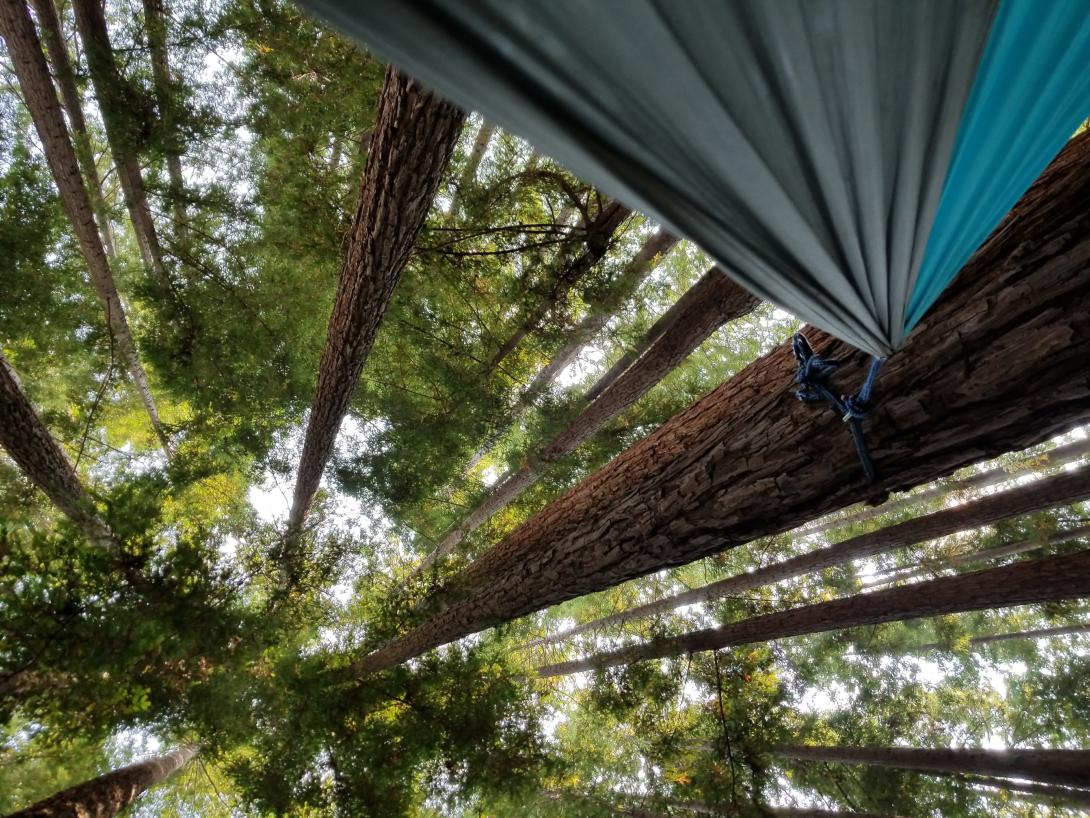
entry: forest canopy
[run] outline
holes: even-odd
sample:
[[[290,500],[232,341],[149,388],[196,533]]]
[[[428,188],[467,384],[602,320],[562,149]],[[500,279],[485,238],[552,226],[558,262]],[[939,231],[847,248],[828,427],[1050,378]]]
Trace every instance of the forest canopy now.
[[[847,425],[830,409],[795,399],[793,336],[800,331],[818,355],[840,364],[829,388],[852,394],[866,374],[866,356],[748,293],[700,250],[472,111],[463,111],[283,0],[0,0],[0,616],[0,815],[131,814],[165,816],[746,816],[1075,817],[1090,806],[1090,250],[1090,135],[1080,129],[886,366],[861,427],[878,476],[868,483]]]

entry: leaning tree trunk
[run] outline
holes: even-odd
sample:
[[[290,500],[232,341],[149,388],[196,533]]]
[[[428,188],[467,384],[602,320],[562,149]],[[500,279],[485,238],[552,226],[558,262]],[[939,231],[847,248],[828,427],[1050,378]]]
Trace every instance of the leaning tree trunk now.
[[[109,37],[103,2],[99,0],[74,0],[73,6],[77,28],[84,47],[88,68],[106,131],[107,138],[145,269],[167,290],[171,290],[173,286],[163,261],[161,248],[148,201],[138,158],[141,141],[138,122],[132,113],[133,101],[127,92],[126,81],[118,71]]]
[[[663,229],[658,229],[645,243],[619,274],[609,294],[591,306],[590,312],[569,334],[565,344],[537,374],[519,396],[515,405],[500,421],[470,461],[469,470],[473,469],[504,435],[534,404],[558,376],[599,332],[604,329],[616,311],[635,291],[661,260],[677,244],[678,239]]]
[[[1072,599],[1090,595],[1090,550],[1069,555],[1047,558],[818,603],[756,617],[675,637],[665,637],[580,659],[543,666],[537,670],[541,677],[558,676],[648,660],[861,626],[984,609]]]
[[[490,143],[496,127],[485,120],[480,126],[471,149],[462,168],[448,209],[444,217],[448,222],[454,219],[465,191],[474,183],[477,171]]]
[[[1061,474],[980,499],[976,502],[943,510],[866,534],[749,572],[731,577],[591,621],[539,641],[541,645],[557,642],[588,632],[671,611],[685,605],[711,601],[870,556],[1031,513],[1076,502],[1090,497],[1090,467],[1077,472]],[[997,557],[1018,553],[1009,545],[993,549]],[[1068,531],[1068,539],[1080,536],[1085,530]]]
[[[1090,789],[1072,789],[1055,785],[1018,782],[1000,778],[986,777],[973,777],[966,779],[961,779],[964,783],[994,789],[1025,794],[1039,797],[1035,800],[1045,799],[1062,802],[1066,805],[1090,807]]]
[[[618,414],[636,402],[685,359],[719,327],[752,311],[760,301],[725,276],[718,268],[712,268],[680,299],[686,301],[685,320],[679,322],[668,332],[608,390],[581,411],[576,418],[525,465],[502,481],[440,544],[417,568],[417,573],[426,570],[452,552],[466,536],[515,499],[536,482],[547,467],[573,451]]]
[[[97,221],[107,259],[112,265],[116,260],[116,246],[108,210],[102,190],[102,183],[95,160],[93,147],[83,111],[67,47],[56,8],[52,0],[32,0],[42,32],[44,41],[53,70],[53,75],[61,94],[61,99],[70,124],[75,151],[85,176],[87,192]]]
[[[163,0],[143,0],[145,30],[150,51],[152,72],[159,113],[166,140],[164,151],[169,185],[170,199],[175,235],[183,245],[188,244],[188,227],[184,196],[185,192],[181,158],[183,151],[175,115],[174,84],[170,69],[167,45],[166,13]]]
[[[970,774],[989,776],[1006,776],[1042,783],[1081,787],[1090,786],[1090,750],[1040,749],[1014,749],[1004,750],[973,748],[936,749],[891,747],[814,746],[792,745],[774,748],[778,755],[795,760],[861,764],[926,772]]]
[[[862,509],[848,515],[825,521],[818,525],[804,528],[801,533],[813,535],[867,521],[876,517],[900,511],[906,508],[956,492],[981,490],[1010,481],[1026,471],[1038,471],[1058,467],[1080,459],[1090,452],[1090,437],[1062,445],[1042,454],[1026,457],[1013,466],[1000,465],[964,479],[934,486],[926,490],[880,505]]]
[[[162,424],[122,306],[100,236],[96,227],[90,199],[81,178],[78,161],[66,127],[59,102],[25,0],[7,0],[0,4],[0,33],[4,37],[27,105],[38,133],[63,206],[70,221],[87,265],[92,284],[105,309],[108,327],[131,379],[140,395],[155,431],[165,451],[169,452],[169,442]]]
[[[798,402],[791,390],[795,367],[791,344],[784,344],[678,415],[544,509],[456,577],[447,586],[455,603],[355,666],[360,673],[390,667],[431,648],[542,608],[782,531],[858,501],[932,481],[984,458],[1034,445],[1067,430],[1090,416],[1090,214],[1090,132],[1073,139],[970,261],[954,283],[885,366],[865,433],[880,478],[868,486],[846,429],[835,411]],[[865,355],[816,330],[808,331],[820,355],[844,361],[837,387],[846,392],[862,383],[869,363]],[[462,585],[483,590],[460,598],[455,589]]]
[[[0,353],[0,443],[16,463],[27,478],[36,486],[98,546],[113,547],[117,543],[109,528],[96,511],[92,500],[83,487],[73,465],[61,447],[43,424],[22,388],[17,375],[5,357]]]
[[[1090,524],[1063,531],[1057,532],[1043,539],[1031,539],[978,550],[945,558],[939,561],[926,560],[921,566],[885,575],[864,583],[865,588],[876,587],[934,574],[939,569],[957,567],[973,563],[998,559],[1038,550],[1048,545],[1063,543],[1090,535]]]
[[[464,114],[395,70],[389,68],[380,100],[376,124],[371,136],[367,162],[319,370],[288,522],[288,545],[293,548],[311,504],[380,323],[430,207],[464,119]]]
[[[617,202],[611,202],[602,209],[587,228],[583,239],[586,246],[583,252],[562,267],[554,277],[550,291],[543,299],[536,304],[511,335],[505,340],[489,363],[486,375],[493,373],[523,339],[538,328],[547,315],[565,298],[569,290],[591,270],[607,253],[614,235],[632,211]]]
[[[1032,640],[1072,634],[1090,633],[1090,623],[1082,623],[1082,624],[1045,628],[972,637],[969,641],[970,647],[976,647],[981,645],[1020,640]],[[936,642],[908,648],[910,652],[918,651],[949,648],[946,643]]]
[[[111,818],[133,802],[149,788],[163,781],[190,761],[199,752],[195,746],[185,746],[165,755],[124,767],[57,793],[53,796],[12,814],[7,818]]]

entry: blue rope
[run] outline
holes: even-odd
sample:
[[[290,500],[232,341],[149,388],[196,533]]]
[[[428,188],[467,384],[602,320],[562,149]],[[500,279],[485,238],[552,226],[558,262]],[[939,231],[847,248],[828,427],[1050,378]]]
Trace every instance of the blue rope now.
[[[837,359],[826,359],[814,353],[806,338],[800,332],[793,335],[792,344],[798,367],[794,380],[797,385],[796,396],[805,403],[819,403],[823,401],[831,403],[848,426],[858,455],[869,483],[877,482],[877,473],[870,456],[863,433],[861,421],[869,413],[872,392],[876,378],[884,362],[885,358],[873,358],[863,386],[854,396],[839,396],[830,389],[829,380],[842,364]]]

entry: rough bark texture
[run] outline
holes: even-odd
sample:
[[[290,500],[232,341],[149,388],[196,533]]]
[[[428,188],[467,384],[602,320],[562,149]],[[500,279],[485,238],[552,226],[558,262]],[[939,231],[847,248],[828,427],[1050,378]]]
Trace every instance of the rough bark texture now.
[[[618,308],[632,295],[649,273],[653,271],[659,262],[677,244],[678,239],[660,228],[646,242],[620,273],[608,297],[592,305],[589,314],[571,331],[565,344],[538,373],[527,387],[521,392],[513,409],[502,418],[488,438],[471,459],[469,470],[475,467],[503,436],[534,404],[549,387],[562,370],[572,363],[585,346],[606,326]]]
[[[790,344],[784,344],[681,413],[540,512],[450,582],[449,593],[456,596],[459,584],[486,589],[469,595],[355,666],[360,673],[390,667],[436,646],[545,607],[784,530],[856,502],[937,479],[976,461],[1043,442],[1090,417],[1090,211],[1090,133],[1074,138],[986,242],[883,370],[865,432],[880,479],[868,486],[844,424],[832,410],[799,403],[791,390],[795,365]],[[845,392],[862,384],[869,362],[864,354],[815,330],[807,332],[818,353],[844,361],[838,381]]]
[[[130,110],[132,103],[125,93],[125,82],[115,62],[101,0],[74,0],[73,5],[77,28],[84,47],[88,67],[105,128],[108,142],[145,268],[164,287],[172,289],[171,281],[162,259],[162,253],[146,194],[137,153],[140,140]]]
[[[87,265],[91,282],[105,310],[108,327],[131,379],[141,397],[152,424],[166,450],[169,446],[126,317],[94,218],[89,196],[82,180],[76,155],[68,134],[57,96],[25,0],[10,0],[0,4],[0,33],[4,38],[25,99],[41,141],[65,211],[70,221]]]
[[[950,557],[938,561],[926,560],[922,566],[904,571],[888,574],[875,580],[864,583],[865,588],[881,586],[919,577],[934,575],[939,570],[1021,554],[1040,549],[1047,545],[1058,544],[1090,536],[1090,524],[1055,533],[1042,539],[1025,540],[975,551]]]
[[[985,609],[1079,598],[1090,595],[1090,550],[1071,555],[1047,558],[838,599],[765,615],[676,637],[662,638],[585,658],[541,667],[538,672],[541,677],[557,676],[635,662],[859,626]]]
[[[8,818],[110,818],[132,803],[149,788],[161,782],[186,764],[197,752],[197,747],[185,746],[166,755],[124,767],[60,792],[27,808],[11,814]]]
[[[1090,750],[1036,749],[999,750],[974,748],[935,749],[888,747],[806,746],[780,746],[775,750],[779,755],[796,760],[863,764],[929,772],[1008,776],[1037,782],[1073,786],[1090,786]]]
[[[1090,496],[1090,467],[1071,474],[1063,473],[967,504],[946,509],[869,533],[743,574],[731,577],[591,621],[544,639],[537,644],[549,644],[595,630],[670,611],[685,605],[716,600],[724,597],[828,568],[849,561],[920,543],[1027,514],[1080,501]],[[997,557],[1019,553],[1010,545],[989,549]],[[1066,532],[1063,539],[1074,539],[1090,531],[1090,527]],[[1043,543],[1034,543],[1033,548],[1040,548]]]
[[[491,374],[527,335],[535,331],[548,314],[564,299],[570,289],[592,269],[607,253],[613,236],[623,223],[631,214],[631,210],[616,202],[611,202],[602,209],[586,229],[584,237],[585,249],[572,260],[564,264],[559,272],[553,279],[550,292],[536,304],[529,314],[501,346],[489,364],[486,374]]]
[[[457,213],[461,199],[465,192],[474,182],[477,171],[490,143],[496,127],[488,122],[483,122],[478,131],[469,154],[458,178],[457,184],[448,209],[445,215],[447,221],[452,220]]]
[[[1090,452],[1090,437],[1056,447],[1042,454],[1029,457],[1012,466],[1001,465],[975,475],[950,483],[935,486],[927,490],[876,506],[865,508],[845,516],[825,521],[816,526],[804,528],[801,533],[813,535],[866,521],[879,516],[901,511],[912,506],[956,492],[977,491],[1007,482],[1027,471],[1037,471],[1057,467],[1080,459]]]
[[[319,369],[296,483],[288,528],[289,542],[297,537],[310,506],[381,321],[432,202],[464,119],[464,114],[392,68],[387,73],[371,138],[360,194]]]
[[[16,463],[27,478],[36,486],[98,546],[115,546],[115,540],[109,528],[96,511],[92,500],[83,487],[73,465],[63,450],[41,421],[22,388],[17,375],[4,356],[0,353],[0,443]]]
[[[60,91],[62,103],[70,125],[75,151],[85,177],[87,190],[108,260],[112,263],[116,260],[116,247],[108,209],[102,191],[102,184],[95,160],[94,151],[84,115],[67,47],[56,8],[52,0],[31,0],[37,15],[55,80]]]
[[[711,268],[679,301],[686,301],[685,319],[678,322],[666,333],[605,392],[583,409],[574,420],[525,465],[502,481],[440,544],[421,564],[417,570],[422,572],[451,553],[465,537],[506,506],[537,481],[548,466],[574,451],[614,417],[637,401],[674,369],[719,327],[752,311],[759,301],[715,268]]]
[[[1001,642],[1027,639],[1031,640],[1071,634],[1090,633],[1090,623],[1074,625],[1061,626],[1023,631],[973,637],[969,641],[970,646],[976,646]],[[944,643],[929,643],[910,649],[913,651],[922,650],[941,649],[949,647]]]
[[[150,51],[152,71],[159,113],[167,140],[164,150],[169,184],[170,202],[175,233],[178,239],[184,243],[188,241],[187,217],[184,200],[184,182],[181,162],[182,148],[177,131],[174,114],[173,91],[173,81],[170,70],[167,43],[166,11],[163,0],[143,0],[145,30]]]

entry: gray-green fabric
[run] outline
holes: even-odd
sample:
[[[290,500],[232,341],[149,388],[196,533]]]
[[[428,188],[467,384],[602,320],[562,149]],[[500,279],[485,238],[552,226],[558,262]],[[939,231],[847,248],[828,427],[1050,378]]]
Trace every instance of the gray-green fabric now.
[[[960,119],[996,8],[993,0],[403,0],[303,0],[304,6],[453,101],[520,135],[581,177],[697,243],[749,290],[875,355],[887,355],[902,342],[905,305],[913,286],[944,182]]]

